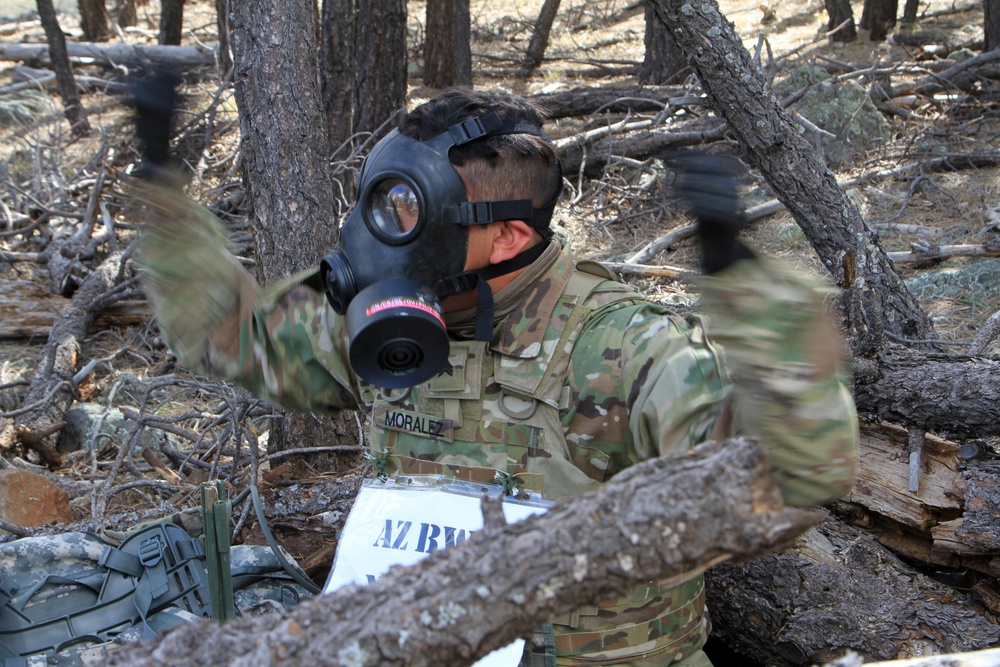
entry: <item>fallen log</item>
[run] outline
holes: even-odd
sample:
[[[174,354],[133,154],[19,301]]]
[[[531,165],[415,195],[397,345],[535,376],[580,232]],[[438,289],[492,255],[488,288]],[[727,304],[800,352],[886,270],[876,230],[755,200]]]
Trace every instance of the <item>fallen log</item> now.
[[[829,662],[840,656],[848,646],[866,659],[882,660],[988,648],[1000,640],[1000,626],[956,590],[935,581],[913,569],[861,531],[830,518],[798,540],[792,548],[742,564],[722,564],[706,573],[709,606],[712,612],[714,633],[733,649],[765,664],[785,667]]]
[[[71,299],[55,295],[34,281],[0,281],[0,340],[47,337]],[[145,324],[151,317],[151,310],[146,301],[120,301],[101,311],[95,318],[92,328]]]
[[[112,44],[78,42],[67,42],[66,46],[69,57],[73,59],[85,59],[106,66],[111,66],[123,64],[136,65],[148,62],[156,62],[170,67],[185,68],[215,64],[218,48],[214,45],[184,46]],[[0,48],[0,61],[34,61],[46,64],[51,62],[48,46],[44,44],[19,44],[1,43]]]
[[[682,86],[627,86],[625,87],[580,87],[549,93],[538,93],[528,98],[546,110],[551,118],[579,117],[591,115],[598,112],[608,111],[617,113],[630,112],[660,112],[669,104],[672,98],[685,98],[690,90]]]
[[[688,453],[648,461],[622,472],[599,490],[553,508],[547,514],[504,526],[497,506],[484,505],[485,527],[462,545],[434,553],[413,567],[395,567],[369,587],[349,586],[289,610],[277,621],[272,617],[247,618],[225,623],[200,622],[198,627],[185,626],[170,632],[154,645],[126,646],[110,655],[110,664],[140,667],[167,664],[342,665],[465,665],[527,634],[544,620],[630,589],[635,583],[690,572],[731,557],[773,550],[814,524],[816,513],[783,508],[762,452],[742,438],[720,444],[708,443]]]
[[[873,362],[855,360],[855,399],[861,413],[876,421],[886,421],[937,433],[946,437],[982,437],[1000,434],[1000,386],[996,381],[1000,368],[1000,361],[985,357],[951,356],[935,353],[923,353],[915,349],[887,343]]]

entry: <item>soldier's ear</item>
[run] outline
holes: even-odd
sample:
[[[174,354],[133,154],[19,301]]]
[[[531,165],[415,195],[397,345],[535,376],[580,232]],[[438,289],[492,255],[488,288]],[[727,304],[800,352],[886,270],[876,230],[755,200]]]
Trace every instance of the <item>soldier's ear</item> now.
[[[493,242],[490,257],[490,263],[496,264],[514,257],[535,243],[537,239],[536,231],[522,220],[508,220],[494,223],[498,225],[497,232],[493,237]]]

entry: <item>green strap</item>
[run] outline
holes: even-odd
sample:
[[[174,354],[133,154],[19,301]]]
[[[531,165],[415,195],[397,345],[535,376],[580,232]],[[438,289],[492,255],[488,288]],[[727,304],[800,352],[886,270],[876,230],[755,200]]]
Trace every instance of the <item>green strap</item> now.
[[[230,544],[229,527],[232,511],[232,503],[228,500],[224,481],[217,480],[213,483],[205,483],[201,485],[202,512],[205,541],[206,561],[209,579],[209,589],[212,617],[218,620],[235,619],[236,615],[230,566]]]

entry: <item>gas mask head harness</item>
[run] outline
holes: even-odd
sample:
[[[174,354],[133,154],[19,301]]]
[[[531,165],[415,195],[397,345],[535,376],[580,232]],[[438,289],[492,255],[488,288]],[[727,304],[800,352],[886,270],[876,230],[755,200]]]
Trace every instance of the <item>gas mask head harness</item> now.
[[[335,312],[346,317],[350,363],[359,376],[375,386],[392,389],[418,385],[448,368],[449,341],[440,303],[445,297],[477,289],[476,339],[489,341],[493,332],[493,297],[486,280],[526,267],[541,255],[552,235],[548,225],[561,189],[561,174],[557,190],[542,208],[535,209],[530,199],[468,202],[464,183],[447,156],[451,148],[503,134],[531,134],[547,138],[542,129],[530,122],[501,119],[495,111],[460,122],[425,142],[393,131],[376,145],[360,169],[358,204],[343,226],[338,246],[321,261],[320,273],[328,301]],[[523,220],[546,240],[510,259],[476,271],[465,271],[469,226],[514,219]]]

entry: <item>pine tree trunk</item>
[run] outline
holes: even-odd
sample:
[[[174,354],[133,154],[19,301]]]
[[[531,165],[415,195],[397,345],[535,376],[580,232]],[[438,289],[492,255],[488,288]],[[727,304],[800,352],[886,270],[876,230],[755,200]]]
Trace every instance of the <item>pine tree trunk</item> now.
[[[898,9],[898,0],[865,0],[862,13],[861,28],[869,30],[870,41],[885,41],[889,33],[896,24],[896,16]]]
[[[1000,0],[983,0],[984,18],[984,30],[985,34],[984,45],[984,51],[991,51],[1000,47]]]
[[[180,45],[183,31],[183,8],[184,0],[162,0],[161,5],[161,10],[159,34],[159,43],[162,45]]]
[[[52,0],[36,0],[40,19],[46,34],[50,56],[56,76],[58,89],[63,101],[64,113],[71,126],[71,131],[74,136],[84,136],[89,134],[91,129],[79,95],[69,60],[64,33],[60,27]]]
[[[432,88],[445,88],[459,86],[472,87],[472,77],[470,35],[470,9],[468,0],[428,0],[426,8],[423,81],[425,85]]]
[[[357,25],[356,39],[358,46],[355,76],[355,91],[353,117],[355,132],[375,132],[394,116],[405,108],[407,67],[406,48],[406,0],[358,0]]]
[[[529,75],[541,65],[549,40],[550,33],[560,4],[560,0],[545,0],[539,13],[525,57],[524,73]]]
[[[223,78],[229,73],[233,66],[232,45],[232,30],[230,0],[215,0],[217,16],[217,28],[219,36],[219,46],[218,53],[220,74]]]
[[[356,41],[357,21],[357,8],[355,0],[324,0],[322,10],[322,37],[320,57],[322,88],[322,96],[329,139],[334,159],[345,159],[353,151],[355,76],[358,46]]]
[[[687,63],[672,35],[663,22],[657,19],[650,4],[645,4],[645,50],[644,59],[639,72],[639,84],[652,85],[674,83],[681,82],[681,78],[688,69]]]
[[[825,0],[825,4],[828,15],[828,31],[833,33],[829,38],[831,43],[846,43],[856,41],[857,37],[857,31],[850,2],[850,0]],[[845,27],[837,28],[846,21]]]
[[[105,0],[78,0],[78,6],[80,17],[80,26],[83,33],[84,41],[93,42],[104,42],[110,37],[109,16],[105,4]]]
[[[334,187],[327,160],[330,152],[323,112],[316,61],[316,17],[312,0],[231,0],[234,37],[234,80],[242,133],[242,158],[254,232],[259,279],[267,283],[317,265],[320,259],[333,248],[338,239]],[[330,418],[288,414],[283,422],[273,426],[268,450],[274,451],[318,445],[356,444],[356,438]]]

